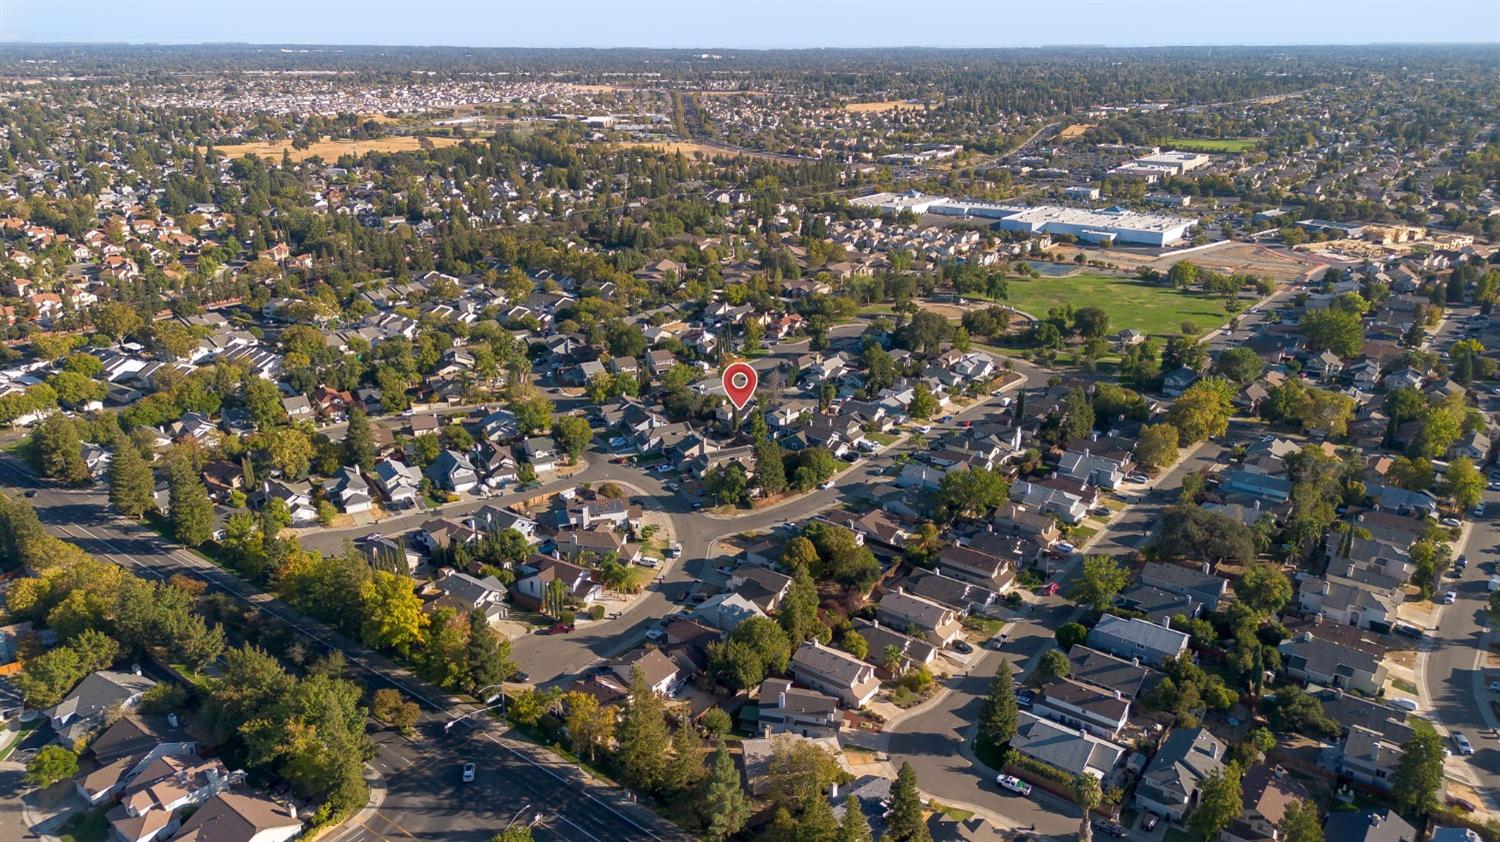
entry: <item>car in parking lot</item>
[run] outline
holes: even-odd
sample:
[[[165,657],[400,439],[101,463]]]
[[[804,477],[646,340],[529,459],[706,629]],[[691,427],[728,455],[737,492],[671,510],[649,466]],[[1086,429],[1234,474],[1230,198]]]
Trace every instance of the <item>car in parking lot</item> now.
[[[999,774],[996,779],[996,784],[1004,789],[1022,796],[1030,796],[1032,789],[1031,785],[1013,776],[1004,774]]]
[[[1474,755],[1475,751],[1470,741],[1463,733],[1455,732],[1452,736],[1453,741],[1460,755],[1466,756],[1470,756]]]
[[[1476,519],[1485,517],[1486,507],[1486,503],[1481,502],[1472,509],[1471,516]]]
[[[462,768],[461,777],[463,783],[470,783],[475,780],[476,772],[476,767],[474,763],[470,762],[465,764]]]

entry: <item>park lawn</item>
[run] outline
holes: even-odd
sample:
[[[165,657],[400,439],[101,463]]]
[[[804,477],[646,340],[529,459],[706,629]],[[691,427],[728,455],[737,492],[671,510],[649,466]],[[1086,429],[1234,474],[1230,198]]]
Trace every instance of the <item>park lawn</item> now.
[[[1086,273],[1066,278],[1009,279],[1006,303],[1038,318],[1045,318],[1049,309],[1070,303],[1076,309],[1088,306],[1100,306],[1109,316],[1109,332],[1114,333],[1125,328],[1133,328],[1153,336],[1178,335],[1182,322],[1191,322],[1199,335],[1224,323],[1229,319],[1219,298],[1184,292],[1123,277]]]
[[[1170,138],[1160,142],[1165,146],[1191,151],[1199,151],[1209,153],[1226,153],[1239,154],[1258,146],[1259,140],[1254,138]]]

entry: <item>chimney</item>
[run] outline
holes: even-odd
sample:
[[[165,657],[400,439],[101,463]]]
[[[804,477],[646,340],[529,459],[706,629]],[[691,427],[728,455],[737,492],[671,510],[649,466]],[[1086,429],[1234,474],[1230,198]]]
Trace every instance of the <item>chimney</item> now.
[[[1201,564],[1201,572],[1206,575],[1211,574],[1211,566],[1209,562],[1205,561]]]
[[[779,708],[786,708],[786,694],[784,689],[778,693],[778,697],[777,702]]]
[[[830,799],[835,801],[838,797],[839,793],[839,784],[835,782],[836,783],[831,784],[830,793]]]
[[[169,725],[174,728],[179,726],[179,720],[176,713],[169,713],[167,716],[167,720]]]
[[[142,676],[142,671],[141,666],[137,663],[133,663],[131,669],[132,673],[136,676]]]

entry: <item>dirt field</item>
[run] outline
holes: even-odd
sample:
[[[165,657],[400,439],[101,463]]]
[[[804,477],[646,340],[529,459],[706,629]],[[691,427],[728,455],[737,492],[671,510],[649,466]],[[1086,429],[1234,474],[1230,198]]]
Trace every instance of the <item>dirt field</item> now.
[[[1171,254],[1158,257],[1134,252],[1115,250],[1090,251],[1091,258],[1107,261],[1131,270],[1144,265],[1165,272],[1176,262],[1186,260],[1205,268],[1228,273],[1246,273],[1281,281],[1299,278],[1310,270],[1325,266],[1326,262],[1299,255],[1294,256],[1282,251],[1275,251],[1257,244],[1230,241],[1217,246],[1185,254]]]
[[[852,113],[860,113],[883,112],[897,110],[909,110],[914,111],[921,110],[925,107],[923,104],[904,101],[878,101],[880,102],[847,103],[843,106],[845,110]]]
[[[413,136],[396,136],[366,141],[344,140],[322,140],[302,150],[292,148],[290,143],[277,143],[259,142],[215,147],[216,151],[230,158],[237,158],[252,154],[265,158],[280,159],[285,150],[295,162],[318,156],[330,163],[345,154],[362,155],[369,152],[400,152],[415,151],[420,148],[420,138]],[[459,138],[433,137],[428,139],[437,147],[454,145],[460,142]]]
[[[1083,123],[1070,125],[1062,130],[1058,136],[1060,140],[1072,140],[1081,136],[1089,129],[1095,127],[1095,124],[1084,124]]]
[[[618,148],[638,148],[649,149],[671,153],[679,152],[689,156],[700,153],[708,157],[734,157],[740,155],[744,155],[775,160],[774,156],[762,155],[756,153],[733,151],[720,148],[705,144],[685,141],[678,141],[664,142],[624,142],[611,144]]]

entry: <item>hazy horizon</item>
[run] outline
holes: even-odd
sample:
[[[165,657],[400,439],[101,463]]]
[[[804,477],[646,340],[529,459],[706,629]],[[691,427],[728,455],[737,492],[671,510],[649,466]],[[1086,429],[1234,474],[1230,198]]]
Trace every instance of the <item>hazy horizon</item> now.
[[[1281,0],[1202,2],[1183,0],[1058,0],[1044,5],[950,0],[923,3],[763,0],[728,2],[558,0],[546,3],[479,3],[466,0],[433,0],[420,5],[420,15],[405,14],[412,4],[381,0],[359,3],[262,0],[251,17],[241,4],[148,0],[112,3],[93,0],[7,0],[0,22],[0,43],[40,45],[245,45],[323,47],[388,47],[766,50],[791,49],[965,49],[1081,46],[1109,48],[1483,45],[1500,42],[1500,0],[1430,0],[1418,7],[1394,0]]]

